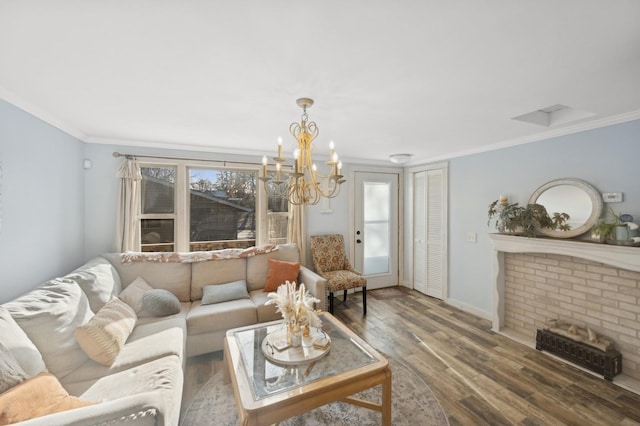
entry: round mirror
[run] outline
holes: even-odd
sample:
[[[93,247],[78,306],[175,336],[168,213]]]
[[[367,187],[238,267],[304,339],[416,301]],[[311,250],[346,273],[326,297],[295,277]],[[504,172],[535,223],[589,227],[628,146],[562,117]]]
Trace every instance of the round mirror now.
[[[570,217],[568,223],[572,229],[567,231],[544,229],[537,229],[542,234],[550,237],[561,238],[571,238],[582,234],[590,230],[592,226],[596,224],[602,214],[603,202],[600,192],[587,182],[577,179],[566,178],[552,181],[541,186],[533,193],[529,200],[530,204],[539,204],[544,206],[551,217],[555,213],[567,213]]]

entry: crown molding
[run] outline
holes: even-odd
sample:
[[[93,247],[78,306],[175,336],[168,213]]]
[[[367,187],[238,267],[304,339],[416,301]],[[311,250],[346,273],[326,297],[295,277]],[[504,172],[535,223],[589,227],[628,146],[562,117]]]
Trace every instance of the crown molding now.
[[[176,142],[135,140],[88,135],[76,127],[20,97],[14,93],[0,86],[0,98],[37,118],[86,143],[97,144],[126,145],[152,148],[208,152],[243,155],[264,155],[263,151],[194,144],[183,144]],[[435,157],[421,157],[417,155],[403,166],[414,166],[497,150],[581,132],[640,119],[640,110],[629,112],[593,120],[587,120],[577,124],[549,130],[492,144],[479,148],[459,151]],[[376,160],[364,160],[360,158],[343,158],[345,162],[356,164],[373,164],[388,165],[388,161]]]
[[[438,161],[448,160],[459,157],[483,153],[553,138],[595,129],[636,120],[640,119],[640,110],[629,112],[593,120],[589,120],[573,125],[508,140],[489,145],[479,148],[460,151],[440,156],[428,158],[414,159],[407,165],[416,165],[430,163]]]
[[[60,130],[84,142],[87,142],[87,137],[85,133],[56,116],[36,106],[23,98],[20,97],[14,93],[0,86],[0,98],[31,115]]]

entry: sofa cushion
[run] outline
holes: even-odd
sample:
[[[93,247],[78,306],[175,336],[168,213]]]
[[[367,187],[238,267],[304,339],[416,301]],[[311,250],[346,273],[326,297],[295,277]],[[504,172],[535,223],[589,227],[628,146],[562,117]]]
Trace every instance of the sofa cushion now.
[[[136,315],[142,317],[151,316],[149,313],[144,311],[143,298],[144,293],[153,289],[142,277],[138,277],[121,292],[118,296],[118,298],[127,304],[135,311]]]
[[[89,261],[69,274],[64,277],[73,280],[80,286],[87,296],[91,308],[94,313],[104,306],[109,301],[113,295],[117,295],[121,290],[121,283],[118,273],[111,263],[106,259],[99,256]]]
[[[181,311],[181,306],[180,302],[175,295],[168,291],[163,289],[153,289],[144,293],[142,297],[142,303],[144,311],[147,312],[152,316],[167,316],[176,314]]]
[[[193,301],[202,299],[202,290],[204,286],[214,284],[221,284],[246,279],[246,265],[247,259],[243,258],[232,258],[226,259],[206,261],[192,264],[191,300]]]
[[[296,244],[283,244],[277,246],[278,250],[265,254],[260,254],[247,258],[246,277],[247,285],[249,292],[260,289],[263,290],[266,284],[269,259],[273,259],[290,262],[300,262],[298,248]]]
[[[110,261],[118,272],[124,289],[137,278],[142,277],[151,287],[165,289],[176,295],[181,302],[190,302],[191,272],[192,268],[190,263],[168,263],[146,262],[122,263],[122,253],[107,253],[102,256]]]
[[[240,280],[229,283],[205,286],[203,289],[203,295],[201,303],[203,305],[218,303],[234,300],[250,298],[246,287],[246,280]]]
[[[94,402],[84,400],[70,395],[61,385],[55,376],[49,373],[40,373],[40,374],[19,384],[6,392],[0,395],[0,424],[10,424],[54,413],[95,404]]]
[[[5,346],[8,351],[13,355],[29,378],[35,376],[41,372],[47,371],[45,364],[39,351],[33,343],[5,308],[0,306],[0,340]]]
[[[231,301],[207,305],[202,305],[200,301],[196,301],[192,303],[192,307],[187,316],[187,328],[189,336],[221,330],[226,330],[237,327],[254,324],[257,322],[257,317],[256,308],[253,302],[249,299],[240,299]]]
[[[260,289],[250,292],[251,299],[256,306],[257,320],[259,323],[278,320],[282,319],[282,315],[277,311],[277,307],[273,304],[267,305],[264,304],[269,300],[267,293]]]
[[[86,296],[79,286],[73,281],[61,278],[57,278],[49,281],[37,288],[4,305],[7,310],[37,348],[40,353],[49,372],[60,378],[82,365],[87,360],[87,356],[79,346],[74,336],[75,329],[89,321],[93,315]]]
[[[29,378],[11,352],[0,342],[0,394]]]
[[[61,380],[65,388],[75,395],[79,395],[86,391],[96,379],[145,364],[154,360],[173,355],[183,360],[187,333],[186,328],[186,319],[173,317],[158,320],[152,323],[136,326],[112,365],[108,366],[89,360],[79,368]]]
[[[91,359],[104,365],[112,365],[132,331],[135,325],[137,317],[133,309],[124,302],[119,299],[114,297],[96,313],[96,315],[86,324],[79,327],[75,330],[75,336],[80,346]]]
[[[269,259],[268,264],[267,280],[263,292],[271,292],[276,291],[278,287],[286,282],[296,282],[300,267],[300,262],[287,262],[274,259]]]
[[[68,391],[73,394],[77,394],[83,399],[93,401],[111,401],[133,395],[148,393],[159,394],[161,403],[157,408],[160,412],[158,417],[163,418],[162,425],[178,425],[179,421],[183,383],[182,361],[177,356],[166,356],[128,369],[104,376],[88,384],[79,384],[67,387]],[[136,425],[142,419],[129,419]],[[77,393],[80,387],[87,388],[83,393]],[[150,423],[157,424],[161,422],[152,418]],[[128,424],[125,418],[124,423]],[[143,420],[143,424],[148,424]]]

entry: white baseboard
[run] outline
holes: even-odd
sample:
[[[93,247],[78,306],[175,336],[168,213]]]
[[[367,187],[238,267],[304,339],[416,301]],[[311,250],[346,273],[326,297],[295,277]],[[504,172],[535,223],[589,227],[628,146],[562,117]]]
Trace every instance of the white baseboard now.
[[[479,309],[475,307],[459,301],[454,299],[448,298],[444,302],[457,308],[470,313],[491,321],[493,318],[492,314]]]

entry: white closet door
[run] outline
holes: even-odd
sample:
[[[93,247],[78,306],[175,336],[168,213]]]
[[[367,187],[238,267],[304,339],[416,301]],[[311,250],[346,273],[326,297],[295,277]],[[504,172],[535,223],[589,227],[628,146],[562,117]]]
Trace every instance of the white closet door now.
[[[446,168],[414,172],[413,184],[414,190],[414,278],[414,289],[433,297],[441,299],[445,299],[446,272]]]

